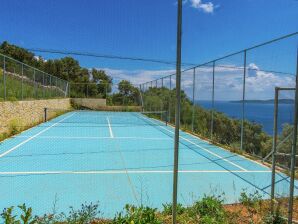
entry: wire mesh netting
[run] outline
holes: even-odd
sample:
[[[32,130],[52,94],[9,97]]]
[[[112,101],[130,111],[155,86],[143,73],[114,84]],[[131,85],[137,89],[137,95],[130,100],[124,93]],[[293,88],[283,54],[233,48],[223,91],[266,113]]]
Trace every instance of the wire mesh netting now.
[[[0,71],[0,81],[1,79],[0,88],[0,98],[3,100],[14,100],[35,99],[58,98],[68,97],[68,82],[59,78],[46,73],[2,54],[0,54],[0,62],[1,66]]]
[[[271,155],[273,147],[274,101],[275,87],[295,88],[295,83],[297,60],[297,34],[285,38],[272,41],[266,44],[250,48],[183,71],[181,75],[181,128],[186,130],[228,150],[249,156],[253,156],[254,160],[266,161],[266,166],[271,166],[272,159]],[[277,132],[278,132],[277,145],[279,152],[276,156],[276,163],[280,170],[274,184],[278,190],[277,198],[283,198],[284,205],[288,205],[290,179],[282,174],[289,174],[291,162],[290,158],[292,141],[294,136],[290,136],[293,128],[294,112],[294,90],[291,91],[281,91],[279,97],[279,108]],[[169,122],[174,124],[175,106],[175,74],[146,83],[146,87],[143,92],[145,109],[157,109],[165,101],[170,115]],[[270,195],[270,184],[258,190]],[[164,84],[162,89],[159,84],[159,80],[163,80]],[[287,216],[287,207],[283,208],[284,216]],[[172,86],[168,84],[169,77],[172,77]],[[293,191],[297,190],[297,183]],[[149,87],[153,82],[153,88]],[[293,216],[298,217],[298,213]]]

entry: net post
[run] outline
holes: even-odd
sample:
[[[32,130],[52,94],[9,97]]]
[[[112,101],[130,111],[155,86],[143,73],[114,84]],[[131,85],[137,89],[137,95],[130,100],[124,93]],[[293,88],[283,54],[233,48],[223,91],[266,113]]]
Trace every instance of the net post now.
[[[278,119],[278,113],[279,89],[280,88],[276,87],[275,90],[274,110],[274,122],[273,133],[273,137],[272,160],[272,164],[271,183],[271,197],[270,206],[272,216],[275,212],[274,210],[275,190],[275,180],[276,162],[276,157],[275,157],[277,149],[277,129],[278,123],[277,125]]]
[[[177,45],[177,59],[176,66],[176,95],[177,99],[175,115],[175,132],[174,153],[174,160],[173,181],[173,187],[172,220],[172,224],[176,224],[177,222],[177,204],[178,182],[178,173],[179,151],[179,133],[180,119],[180,115],[181,87],[181,50],[182,28],[182,0],[178,0],[177,11]]]
[[[44,111],[44,122],[47,122],[47,108],[45,106]]]
[[[244,50],[244,63],[243,70],[244,68],[243,73],[243,87],[242,104],[242,112],[241,129],[241,137],[240,150],[243,150],[244,131],[244,127],[245,111],[245,94],[246,78],[246,64],[247,50]]]
[[[196,72],[196,68],[193,68],[193,85],[192,100],[193,103],[192,108],[192,118],[191,129],[193,133],[194,131],[194,120],[195,104],[195,80]]]
[[[4,92],[4,102],[6,99],[6,58],[4,55],[3,64],[3,78],[4,90],[3,88]]]
[[[295,100],[295,105],[294,118],[293,137],[292,145],[291,160],[290,179],[290,191],[288,213],[288,223],[291,224],[293,219],[293,205],[294,193],[295,173],[296,158],[297,136],[298,114],[298,49],[297,47],[296,72],[296,81]]]
[[[215,61],[213,61],[212,68],[212,103],[211,118],[211,140],[213,140],[214,124],[214,107],[215,91],[215,87],[214,89],[215,85]]]

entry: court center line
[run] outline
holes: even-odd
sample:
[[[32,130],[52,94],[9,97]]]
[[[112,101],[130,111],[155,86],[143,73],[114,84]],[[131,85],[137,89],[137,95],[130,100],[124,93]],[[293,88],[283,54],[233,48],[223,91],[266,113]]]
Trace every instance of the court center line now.
[[[183,137],[184,136],[179,136],[179,137],[192,144],[198,147],[212,155],[217,157],[233,165],[234,166],[235,166],[244,171],[248,171],[246,169],[237,164],[233,163],[233,162],[228,160],[217,154],[199,145],[193,142],[188,139]],[[167,129],[161,126],[159,127],[161,128],[173,134],[174,134],[174,132]],[[144,118],[148,120],[152,123],[154,123],[152,124],[156,123],[146,117],[144,115]]]
[[[92,170],[90,171],[15,171],[0,172],[0,175],[37,175],[58,174],[127,174],[140,174],[161,173],[159,174],[168,173],[170,174],[174,172],[171,170],[105,170]],[[247,170],[196,170],[180,170],[177,172],[182,173],[271,173],[271,170],[251,170],[253,171]]]
[[[110,136],[110,138],[114,138],[113,132],[111,126],[110,122],[109,117],[106,117],[108,124]]]
[[[46,131],[53,127],[57,125],[61,122],[69,118],[75,114],[75,112],[70,115],[64,118],[57,122],[46,128],[29,138],[18,144],[5,152],[1,154],[0,153],[0,158],[1,158],[8,154],[17,149],[21,146],[35,138]]]

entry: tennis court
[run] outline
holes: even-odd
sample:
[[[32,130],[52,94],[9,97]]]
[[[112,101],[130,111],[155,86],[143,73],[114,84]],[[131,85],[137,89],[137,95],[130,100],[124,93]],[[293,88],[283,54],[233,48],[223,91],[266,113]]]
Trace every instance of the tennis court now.
[[[38,214],[49,213],[53,211],[68,211],[69,206],[79,207],[83,202],[98,202],[104,217],[112,217],[117,211],[121,211],[125,204],[146,205],[161,208],[163,203],[170,203],[172,199],[172,182],[174,131],[173,127],[140,113],[134,112],[114,112],[72,111],[41,124],[5,141],[0,144],[0,175],[1,179],[0,204],[1,209],[13,205],[24,203],[32,208]],[[270,169],[258,163],[227,151],[189,134],[181,131],[180,136],[179,183],[178,201],[183,204],[190,204],[205,194],[225,194],[226,203],[237,202],[242,191],[251,192],[259,191],[265,198],[269,198],[271,178],[271,173]],[[289,184],[287,177],[279,173],[276,179],[276,190],[279,195],[287,195]]]

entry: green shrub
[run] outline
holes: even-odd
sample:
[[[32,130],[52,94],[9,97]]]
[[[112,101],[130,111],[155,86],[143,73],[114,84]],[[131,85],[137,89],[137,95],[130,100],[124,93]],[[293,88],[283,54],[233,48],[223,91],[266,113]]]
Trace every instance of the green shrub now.
[[[262,199],[262,197],[259,193],[258,191],[253,192],[255,193],[251,193],[247,194],[244,190],[242,193],[241,191],[239,202],[243,204],[245,206],[249,208],[247,209],[258,209],[259,206]]]
[[[163,204],[163,209],[162,214],[167,215],[172,215],[172,203],[165,203],[167,204]],[[176,211],[177,209],[177,214],[180,215],[184,213],[185,211],[185,209],[182,204],[178,203],[177,206]]]
[[[203,200],[198,201],[191,207],[187,209],[189,216],[190,216],[197,219],[200,223],[225,223],[226,221],[226,213],[223,207],[223,200],[221,196],[206,196],[206,195],[201,199]]]
[[[90,223],[91,221],[96,219],[100,213],[99,209],[99,205],[97,204],[90,203],[89,205],[85,204],[83,204],[81,205],[81,209],[77,210],[76,210],[72,207],[69,208],[71,209],[67,216],[62,213],[61,217],[64,220],[68,223],[72,223],[74,224],[78,223],[79,224]]]
[[[21,123],[18,119],[14,119],[10,121],[9,126],[9,131],[11,135],[13,135],[18,134],[21,130]]]
[[[274,215],[273,216],[270,212],[267,216],[264,217],[263,223],[266,224],[285,224],[287,223],[286,219],[283,218],[281,213],[278,207],[277,209]]]
[[[121,213],[118,213],[114,219],[112,223],[115,224],[161,224],[161,221],[159,221],[156,215],[157,209],[154,209],[147,207],[142,206],[138,207],[130,205],[126,205],[125,208],[125,214]]]
[[[13,211],[14,207],[10,207],[6,209],[5,208],[1,214],[2,219],[3,218],[5,224],[21,224],[19,223],[26,224],[32,224],[37,223],[37,218],[32,216],[32,208],[27,208],[25,204],[23,204],[18,206],[18,207],[21,211],[21,213],[19,217],[13,214]]]

